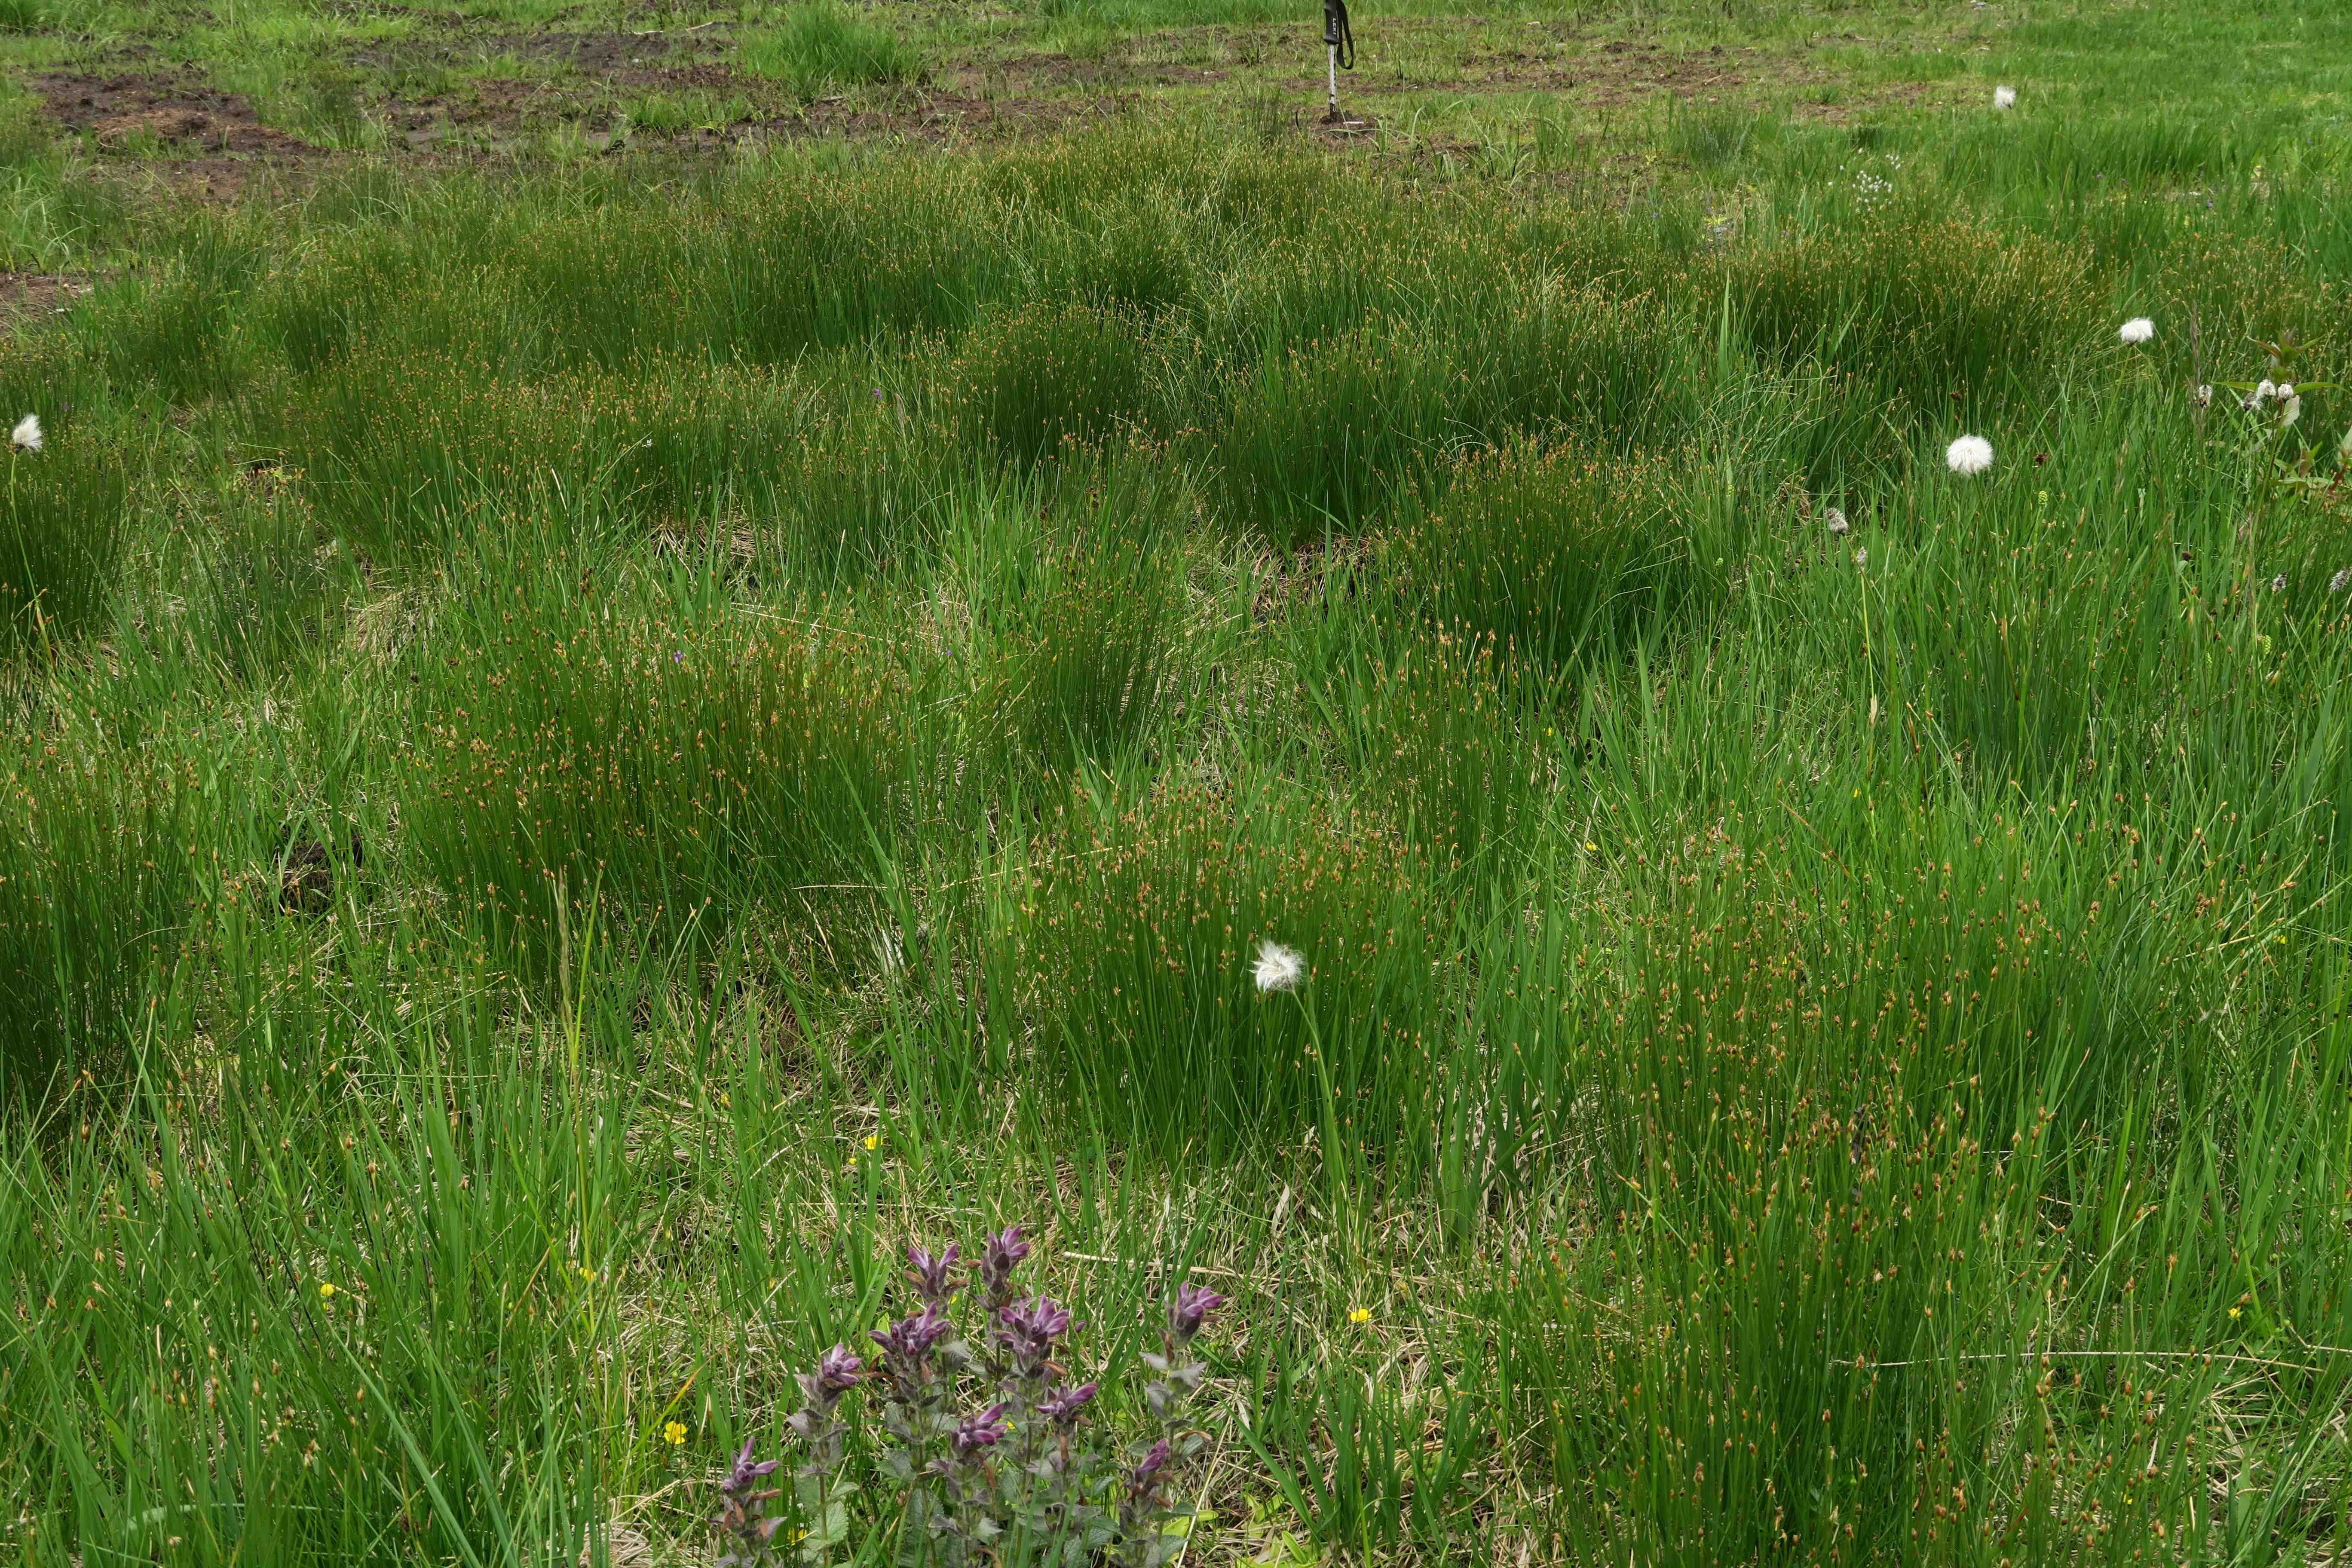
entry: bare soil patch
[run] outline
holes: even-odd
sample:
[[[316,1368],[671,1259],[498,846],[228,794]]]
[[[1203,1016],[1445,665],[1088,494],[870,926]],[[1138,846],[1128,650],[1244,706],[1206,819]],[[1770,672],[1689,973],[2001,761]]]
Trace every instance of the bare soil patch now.
[[[302,152],[307,145],[285,132],[262,124],[249,103],[240,96],[173,78],[122,75],[109,78],[53,72],[33,79],[48,114],[68,131],[92,132],[102,153],[133,152],[156,143],[176,151],[261,154]]]
[[[959,140],[992,140],[1046,134],[1080,122],[1114,121],[1134,110],[1141,100],[1133,94],[1112,94],[1091,97],[1031,98],[910,90],[894,103],[879,106],[814,102],[797,113],[763,121],[761,132],[790,137],[891,137],[944,143]]]
[[[74,302],[92,291],[87,279],[68,275],[29,272],[0,272],[0,330],[33,325],[63,315]]]

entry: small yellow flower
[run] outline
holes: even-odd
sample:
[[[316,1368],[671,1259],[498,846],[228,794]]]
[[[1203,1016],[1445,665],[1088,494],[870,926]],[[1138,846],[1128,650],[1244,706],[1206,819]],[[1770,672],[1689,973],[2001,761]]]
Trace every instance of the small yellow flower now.
[[[1360,1307],[1349,1310],[1349,1321],[1351,1324],[1360,1325],[1369,1322],[1372,1315],[1369,1309]]]
[[[878,1145],[878,1134],[869,1134],[863,1140],[863,1147],[869,1152],[875,1151]]]
[[[847,1169],[853,1171],[857,1168],[858,1161],[856,1156],[851,1155],[847,1162]]]
[[[1597,844],[1588,839],[1583,846],[1590,852],[1598,852],[1598,847]]]
[[[2233,1306],[2228,1310],[2228,1317],[2234,1321],[2241,1316],[2241,1308]]]
[[[331,1299],[336,1292],[336,1288],[331,1283],[321,1282],[319,1288],[319,1294],[322,1300]]]
[[[688,1428],[681,1423],[674,1419],[666,1424],[663,1429],[663,1436],[673,1447],[681,1446],[687,1441]]]
[[[575,1266],[576,1273],[583,1282],[593,1282],[596,1277],[594,1271],[585,1265]]]

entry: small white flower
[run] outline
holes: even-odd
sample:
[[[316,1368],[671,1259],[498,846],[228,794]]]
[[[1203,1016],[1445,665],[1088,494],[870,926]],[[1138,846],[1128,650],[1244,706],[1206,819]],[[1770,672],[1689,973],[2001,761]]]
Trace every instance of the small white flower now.
[[[2347,567],[2338,571],[2330,581],[2329,592],[2333,594],[2340,594],[2352,587],[2352,567]]]
[[[1287,992],[1297,989],[1306,977],[1306,965],[1302,954],[1269,940],[1261,943],[1254,972],[1256,987],[1262,993]]]
[[[2294,399],[2297,395],[2294,386],[2291,384],[2278,384],[2274,389],[2274,395],[2281,400]]]
[[[1951,442],[1947,452],[1947,463],[1951,471],[1961,476],[1971,476],[1983,472],[1992,465],[1994,455],[1992,447],[1987,439],[1975,436],[1962,436]]]
[[[1994,89],[1993,101],[1995,109],[2005,110],[2013,108],[2017,100],[2017,94],[2012,86],[2000,85]]]
[[[10,437],[13,447],[21,451],[40,451],[45,441],[37,414],[27,413],[15,425]]]
[[[2270,591],[2274,595],[2284,592],[2287,584],[2287,578],[2284,574],[2280,574],[2272,580],[2270,585]]]
[[[1828,532],[1834,537],[1843,537],[1850,532],[1851,525],[1843,510],[1833,507],[1827,510],[1824,515]],[[2347,440],[2352,440],[2352,436],[2347,436]]]
[[[2135,344],[2145,343],[2153,338],[2155,330],[2152,319],[2144,317],[2131,319],[2123,323],[2119,330],[2119,338],[2125,344]]]

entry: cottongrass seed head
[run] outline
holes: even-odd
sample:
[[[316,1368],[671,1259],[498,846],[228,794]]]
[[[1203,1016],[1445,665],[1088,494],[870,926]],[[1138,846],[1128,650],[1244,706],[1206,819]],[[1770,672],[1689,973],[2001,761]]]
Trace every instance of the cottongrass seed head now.
[[[37,452],[42,449],[44,442],[42,427],[37,414],[26,413],[14,426],[10,437],[12,446],[16,450]]]
[[[1833,507],[1827,510],[1824,515],[1826,527],[1830,534],[1834,537],[1843,537],[1851,531],[1851,524],[1842,510]]]
[[[2270,591],[2274,595],[2283,593],[2287,585],[2287,578],[2283,573],[2274,576],[2270,584]]]
[[[1260,993],[1292,992],[1302,984],[1306,975],[1306,965],[1302,954],[1268,939],[1261,943],[1254,971],[1255,983]]]
[[[1994,455],[1991,444],[1984,437],[1974,436],[1962,436],[1951,442],[1947,451],[1947,464],[1953,473],[1966,477],[1982,473],[1992,465]]]
[[[2210,406],[2213,395],[2213,387],[2209,384],[2197,385],[2192,392],[2192,401],[2195,406],[2200,410]]]
[[[2013,87],[2006,85],[1996,86],[1993,96],[1993,101],[1995,109],[2004,110],[2011,109],[2016,105],[2017,94]]]
[[[2352,567],[2346,567],[2338,571],[2331,579],[2329,584],[2329,592],[2333,594],[2341,594],[2352,587]]]
[[[2119,330],[2119,340],[2126,344],[2142,344],[2151,340],[2156,331],[2151,318],[2138,317],[2124,321]]]

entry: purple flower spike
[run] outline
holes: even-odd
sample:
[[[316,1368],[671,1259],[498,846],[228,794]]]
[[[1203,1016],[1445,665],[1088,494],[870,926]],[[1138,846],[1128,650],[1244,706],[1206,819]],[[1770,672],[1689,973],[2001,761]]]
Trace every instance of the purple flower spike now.
[[[814,1372],[797,1374],[804,1397],[812,1406],[827,1409],[843,1394],[854,1388],[862,1378],[865,1362],[838,1342],[823,1355]]]
[[[753,1442],[748,1438],[729,1473],[719,1484],[725,1503],[710,1522],[722,1535],[732,1539],[734,1548],[718,1560],[722,1568],[756,1568],[769,1561],[768,1546],[783,1521],[782,1516],[765,1515],[766,1503],[782,1494],[779,1489],[761,1489],[757,1483],[780,1468],[781,1460],[753,1462]]]
[[[1006,1404],[999,1403],[986,1411],[967,1418],[958,1425],[951,1435],[951,1444],[958,1457],[967,1457],[996,1445],[1006,1436],[1009,1429],[1003,1417],[1009,1407]]]
[[[853,1388],[860,1379],[864,1367],[862,1359],[849,1351],[845,1344],[837,1343],[820,1359],[817,1373],[822,1384],[832,1393],[845,1393]]]
[[[754,1439],[749,1438],[737,1457],[728,1478],[720,1483],[722,1492],[730,1497],[738,1497],[752,1489],[755,1482],[776,1470],[781,1465],[780,1459],[753,1463]]]
[[[1032,1247],[1024,1238],[1022,1226],[1015,1225],[988,1237],[976,1269],[981,1284],[992,1299],[1008,1291],[1013,1269],[1031,1254]]]
[[[951,1290],[951,1271],[960,1258],[960,1247],[951,1242],[940,1254],[934,1256],[919,1246],[910,1246],[908,1279],[927,1301],[942,1301]]]
[[[1157,1487],[1160,1472],[1170,1461],[1171,1453],[1168,1442],[1161,1438],[1145,1456],[1130,1473],[1129,1479],[1129,1491],[1131,1499],[1140,1500],[1150,1495]]]
[[[1074,1426],[1085,1406],[1091,1403],[1097,1392],[1097,1384],[1089,1382],[1077,1386],[1056,1389],[1036,1406],[1036,1414],[1055,1425],[1066,1428]]]
[[[1055,1340],[1071,1328],[1071,1314],[1056,1302],[1041,1295],[1026,1305],[1016,1302],[1000,1310],[998,1338],[1011,1352],[1017,1370],[1027,1376],[1039,1376],[1053,1353]]]
[[[1169,1310],[1169,1329],[1178,1341],[1188,1342],[1197,1334],[1207,1318],[1226,1303],[1228,1300],[1206,1288],[1187,1283],[1180,1283]]]
[[[940,1311],[938,1302],[929,1302],[921,1312],[907,1317],[886,1330],[873,1331],[869,1336],[888,1358],[919,1365],[934,1346],[952,1331],[952,1323]]]

